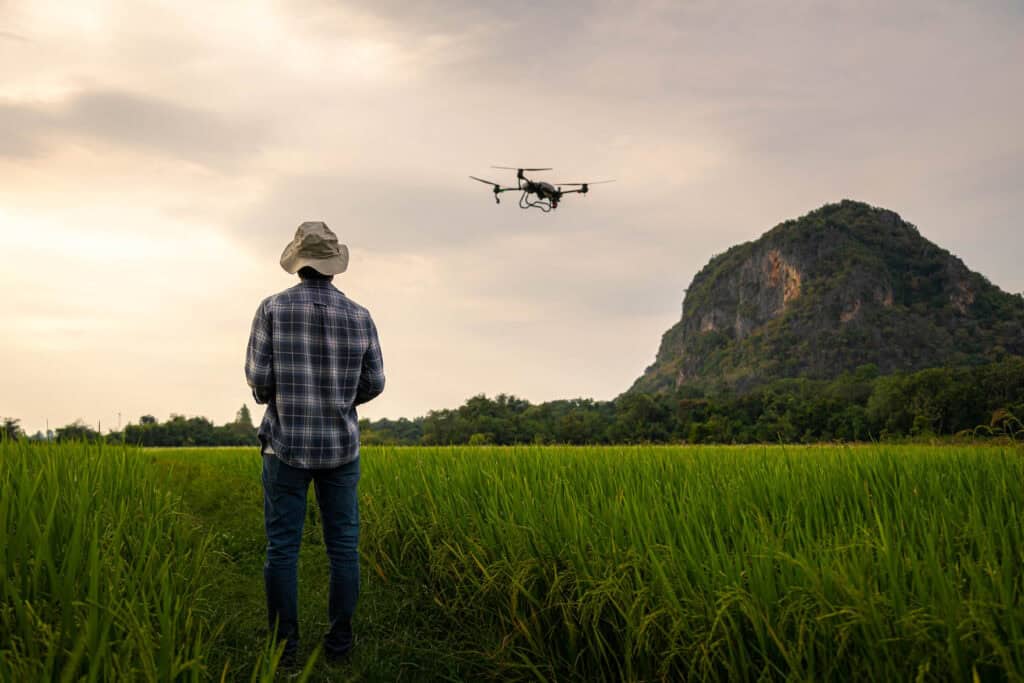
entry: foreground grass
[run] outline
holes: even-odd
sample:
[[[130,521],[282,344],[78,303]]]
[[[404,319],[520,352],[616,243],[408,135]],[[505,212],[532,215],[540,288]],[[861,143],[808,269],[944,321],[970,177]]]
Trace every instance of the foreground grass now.
[[[366,449],[362,484],[364,593],[357,626],[363,638],[362,654],[348,669],[320,674],[391,681],[397,678],[662,679],[931,679],[1012,679],[1024,678],[1024,536],[1022,529],[1024,462],[1020,449],[901,447],[841,448],[448,448]],[[201,516],[218,521],[241,575],[248,576],[245,632],[258,630],[262,620],[260,561],[258,456],[228,451],[172,451],[156,455],[157,461],[191,473],[187,499],[204,500]],[[326,569],[312,505],[301,565],[305,635],[314,637],[324,628]]]
[[[365,448],[362,486],[364,587],[355,625],[361,640],[351,663],[333,668],[316,658],[315,646],[326,625],[327,567],[313,503],[300,559],[301,627],[311,680],[853,680],[1024,680],[1024,451],[1018,448],[865,447],[559,448]],[[267,678],[262,578],[263,540],[259,458],[252,449],[183,449],[83,457],[83,452],[45,452],[50,474],[32,486],[30,453],[0,446],[0,484],[21,483],[3,490],[0,524],[10,536],[32,534],[0,556],[0,659],[5,671],[70,672],[69,679],[132,662],[138,678]],[[93,601],[88,590],[108,568],[79,570],[57,592],[41,578],[56,574],[32,547],[49,542],[48,556],[80,555],[104,544],[108,533],[125,547],[143,543],[147,553],[130,553],[111,576],[110,596]],[[144,625],[137,636],[80,636],[91,605],[132,600],[143,577],[163,565],[168,567],[146,606],[126,608]],[[181,670],[146,668],[144,646],[170,654],[153,661],[177,661]],[[61,502],[28,503],[50,488],[65,492]],[[16,616],[15,597],[32,605],[38,620]],[[123,509],[82,501],[98,490]],[[46,521],[53,505],[68,506],[59,523]],[[95,528],[97,542],[74,527]],[[44,643],[29,651],[29,637]]]
[[[897,680],[918,677],[1024,679],[1024,458],[1019,450],[889,448],[655,448],[475,450],[457,449],[384,451],[367,457],[366,511],[375,522],[364,547],[368,561],[388,576],[422,585],[452,626],[480,634],[479,646],[505,675],[616,680],[701,679]]]
[[[267,631],[262,569],[265,549],[260,471],[261,459],[254,449],[153,449],[145,458],[160,470],[166,485],[181,495],[182,506],[197,524],[210,531],[217,551],[211,567],[209,592],[212,609],[220,615],[223,624],[215,651],[210,653],[210,670],[226,671],[229,679],[250,677],[267,660],[263,653]],[[361,595],[355,626],[360,641],[350,660],[341,666],[330,666],[318,656],[309,670],[309,681],[331,681],[469,680],[488,676],[489,663],[467,649],[469,645],[445,630],[442,618],[431,609],[424,610],[422,596],[395,589],[364,564]],[[327,599],[328,569],[315,499],[311,492],[300,558],[299,594],[301,646],[299,659],[305,662],[315,654],[320,637],[327,629]],[[364,536],[368,531],[364,504]]]
[[[5,534],[0,547],[0,681],[93,680],[202,680],[207,676],[206,661],[216,634],[210,633],[217,616],[204,608],[204,572],[211,551],[209,541],[178,517],[170,495],[160,489],[136,453],[85,445],[29,445],[23,442],[0,442],[0,529]]]

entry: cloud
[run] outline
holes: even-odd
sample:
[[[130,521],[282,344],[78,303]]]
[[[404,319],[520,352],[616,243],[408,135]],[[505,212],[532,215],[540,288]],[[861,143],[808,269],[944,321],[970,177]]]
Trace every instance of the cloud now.
[[[0,157],[23,158],[37,156],[45,147],[43,136],[47,127],[50,123],[50,117],[47,113],[23,106],[8,104],[0,102],[0,129],[3,133],[0,137]]]
[[[5,135],[6,141],[0,141],[0,156],[24,156],[33,155],[67,137],[90,140],[126,149],[153,153],[223,171],[235,168],[243,160],[258,154],[267,137],[258,120],[236,121],[211,111],[186,106],[144,94],[111,90],[86,90],[55,103],[19,102],[0,103],[0,122],[14,135]]]
[[[565,321],[602,321],[628,325],[631,320],[676,310],[686,275],[678,272],[676,261],[663,253],[663,245],[656,243],[626,245],[630,238],[622,229],[601,229],[609,226],[595,226],[593,231],[528,235],[510,235],[491,244],[459,251],[444,257],[449,273],[447,283],[452,292],[479,302],[481,321],[499,324],[510,322],[549,325]]]
[[[944,192],[957,197],[963,201],[995,202],[1013,204],[1012,199],[1018,196],[1024,184],[1024,144],[1018,143],[1015,149],[1013,145],[997,154],[955,167],[941,178]]]
[[[88,92],[75,97],[65,111],[62,120],[68,129],[121,145],[142,147],[211,166],[232,165],[236,160],[258,153],[260,138],[253,123],[232,121],[213,113],[138,94],[115,92]]]
[[[324,40],[335,40],[368,32],[402,46],[420,69],[427,70],[432,78],[448,82],[463,82],[467,79],[513,85],[535,81],[539,87],[557,87],[571,81],[578,89],[581,75],[590,71],[592,58],[606,46],[595,44],[590,27],[608,12],[622,12],[609,2],[592,2],[583,7],[569,3],[551,3],[529,0],[513,3],[458,0],[410,3],[395,0],[340,2],[333,0],[304,0],[280,4],[281,13],[306,35]]]

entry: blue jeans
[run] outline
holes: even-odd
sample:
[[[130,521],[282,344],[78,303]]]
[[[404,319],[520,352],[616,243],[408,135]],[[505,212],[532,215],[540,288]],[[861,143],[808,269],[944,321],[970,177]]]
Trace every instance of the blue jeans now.
[[[336,468],[307,470],[289,466],[273,455],[265,454],[263,458],[263,480],[267,553],[264,572],[269,624],[272,634],[276,628],[278,640],[286,640],[285,655],[291,657],[296,653],[299,639],[297,584],[297,563],[305,518],[308,484],[313,481],[322,519],[323,535],[330,566],[329,609],[330,628],[325,637],[325,654],[338,656],[345,654],[353,645],[351,620],[357,603],[360,581],[358,551],[359,520],[357,486],[360,476],[360,459]]]

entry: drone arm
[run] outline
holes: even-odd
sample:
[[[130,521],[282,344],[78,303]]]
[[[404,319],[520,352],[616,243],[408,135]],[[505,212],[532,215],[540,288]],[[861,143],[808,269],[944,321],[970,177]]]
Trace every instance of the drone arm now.
[[[493,192],[496,203],[500,204],[500,194],[506,192],[514,191],[518,191],[520,189],[512,187],[507,188],[503,188],[497,185],[493,186]]]

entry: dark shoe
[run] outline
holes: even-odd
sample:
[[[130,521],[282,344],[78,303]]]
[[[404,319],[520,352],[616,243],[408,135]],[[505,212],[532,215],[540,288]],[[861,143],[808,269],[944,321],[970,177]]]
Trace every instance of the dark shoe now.
[[[357,638],[353,635],[349,644],[346,648],[339,650],[330,649],[325,646],[324,652],[326,661],[332,665],[336,665],[341,664],[349,660],[356,643]]]

